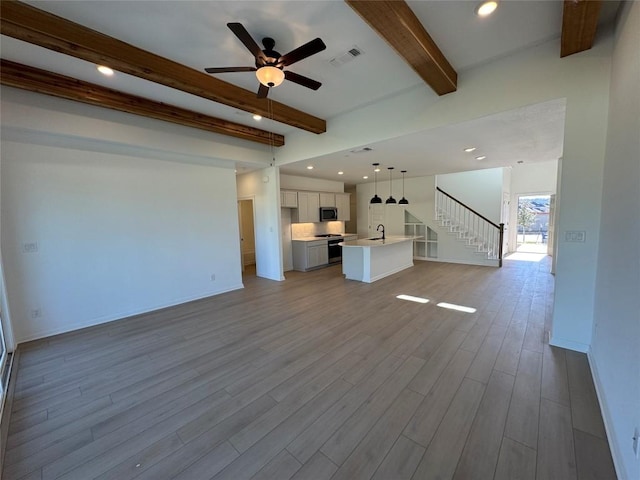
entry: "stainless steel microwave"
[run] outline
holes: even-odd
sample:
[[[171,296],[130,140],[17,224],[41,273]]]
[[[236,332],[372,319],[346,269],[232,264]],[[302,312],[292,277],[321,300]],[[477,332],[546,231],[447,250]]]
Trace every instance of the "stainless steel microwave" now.
[[[338,219],[337,211],[337,207],[320,207],[320,221],[334,221]]]

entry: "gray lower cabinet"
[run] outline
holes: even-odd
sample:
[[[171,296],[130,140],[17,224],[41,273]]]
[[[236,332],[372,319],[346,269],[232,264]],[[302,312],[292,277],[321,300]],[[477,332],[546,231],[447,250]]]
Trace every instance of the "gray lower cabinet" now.
[[[306,271],[315,268],[327,265],[328,263],[328,253],[327,240],[301,241],[294,240],[292,243],[293,251],[293,269],[299,271]]]

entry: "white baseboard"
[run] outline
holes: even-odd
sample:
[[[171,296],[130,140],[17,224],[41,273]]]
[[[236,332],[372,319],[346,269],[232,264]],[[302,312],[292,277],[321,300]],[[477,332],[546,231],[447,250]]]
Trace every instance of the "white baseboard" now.
[[[625,478],[625,470],[623,467],[623,462],[619,455],[620,447],[618,444],[617,439],[613,434],[611,425],[612,423],[610,413],[606,399],[604,395],[602,386],[596,364],[592,357],[590,349],[586,352],[596,393],[599,403],[605,429],[617,477],[621,479]]]
[[[438,258],[428,257],[425,260],[429,261],[445,263],[450,263],[466,265],[482,266],[495,267],[499,267],[499,260],[493,260],[485,259],[469,260],[455,259],[436,257]]]
[[[548,343],[552,346],[563,348],[570,350],[575,351],[582,353],[588,353],[590,346],[586,344],[582,344],[582,343],[560,338],[555,337],[551,337]]]
[[[17,339],[16,344],[27,342],[65,333],[119,320],[133,316],[151,312],[201,299],[210,297],[236,290],[244,288],[244,284],[240,283],[223,290],[213,292],[209,292],[199,295],[180,298],[166,304],[152,305],[128,311],[119,312],[115,314],[91,319],[73,324],[68,324],[58,328],[49,329],[36,332],[23,338]]]
[[[414,265],[413,260],[412,262],[398,267],[390,271],[388,271],[382,274],[371,277],[371,278],[370,282],[365,282],[368,283],[372,283],[376,281],[381,279],[399,272],[406,269],[413,267]]]

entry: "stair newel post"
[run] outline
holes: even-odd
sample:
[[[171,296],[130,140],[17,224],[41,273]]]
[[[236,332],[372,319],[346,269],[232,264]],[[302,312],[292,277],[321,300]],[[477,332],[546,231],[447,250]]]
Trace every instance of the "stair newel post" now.
[[[502,267],[503,251],[503,247],[504,227],[504,223],[500,223],[499,226],[499,249],[498,247],[499,253],[499,267]]]

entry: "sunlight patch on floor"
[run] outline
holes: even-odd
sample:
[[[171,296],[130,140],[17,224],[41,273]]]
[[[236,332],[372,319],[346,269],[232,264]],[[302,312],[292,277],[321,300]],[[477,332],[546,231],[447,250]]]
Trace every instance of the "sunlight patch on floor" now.
[[[547,254],[548,249],[548,245],[545,243],[524,243],[522,244],[518,244],[516,251],[519,253],[532,253]]]
[[[543,260],[547,255],[544,253],[517,252],[516,252],[509,255],[504,260],[526,261],[531,262],[539,262]]]
[[[477,309],[470,307],[468,307],[460,305],[452,304],[444,302],[441,302],[436,305],[439,307],[459,311],[467,313],[475,313]]]
[[[429,300],[421,297],[417,297],[409,295],[401,294],[402,295],[397,295],[396,298],[409,301],[425,304],[429,302]]]

